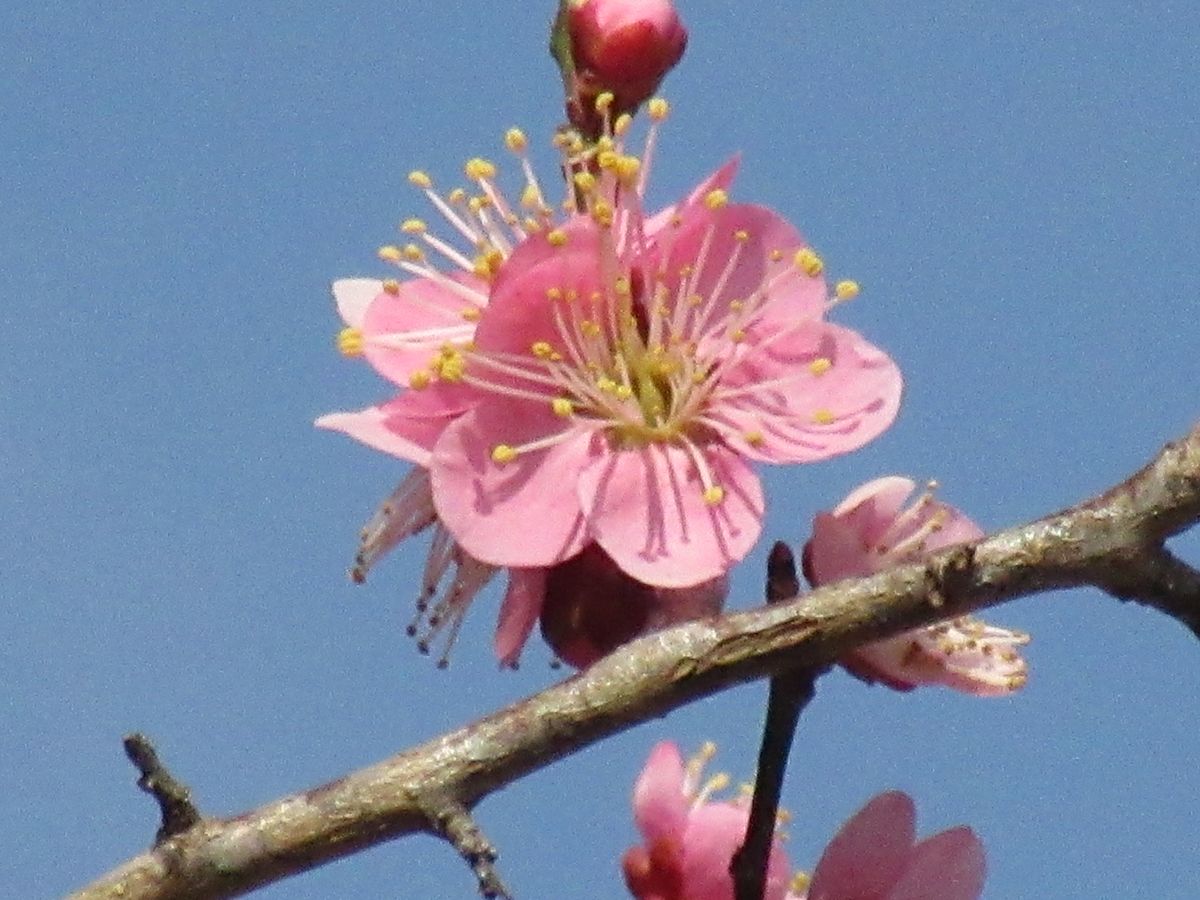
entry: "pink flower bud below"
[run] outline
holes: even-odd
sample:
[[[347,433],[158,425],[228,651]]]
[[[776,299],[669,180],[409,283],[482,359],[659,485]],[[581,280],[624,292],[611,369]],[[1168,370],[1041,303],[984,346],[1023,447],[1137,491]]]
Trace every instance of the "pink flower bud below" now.
[[[567,21],[574,63],[579,75],[600,90],[614,92],[622,109],[633,109],[652,95],[665,75],[679,62],[687,43],[687,32],[671,0],[571,0]]]

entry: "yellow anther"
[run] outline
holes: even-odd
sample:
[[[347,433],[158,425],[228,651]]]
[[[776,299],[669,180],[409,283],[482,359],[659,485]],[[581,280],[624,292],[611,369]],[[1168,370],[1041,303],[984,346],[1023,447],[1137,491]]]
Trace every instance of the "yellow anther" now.
[[[555,355],[555,351],[550,343],[545,341],[537,341],[532,344],[530,348],[531,353],[536,357],[540,359],[549,359]]]
[[[837,418],[832,411],[823,408],[814,411],[812,414],[812,419],[814,423],[822,425],[829,425],[834,423]]]
[[[599,152],[596,157],[596,163],[602,169],[608,171],[614,170],[618,166],[620,157],[615,151],[610,149]]]
[[[523,208],[531,210],[539,210],[541,207],[541,195],[536,186],[528,183],[522,192],[520,203]]]
[[[634,184],[639,174],[641,166],[641,162],[638,157],[631,155],[620,156],[617,165],[616,174],[621,181],[626,185],[630,185]]]
[[[475,275],[481,278],[486,279],[490,278],[493,274],[485,255],[477,255],[472,262],[472,270]]]
[[[569,417],[574,414],[574,407],[572,402],[568,399],[559,397],[554,399],[551,404],[553,412],[557,415],[564,418]]]
[[[580,323],[580,329],[584,336],[592,338],[600,336],[602,332],[601,328],[596,322],[589,320],[585,320]]]
[[[606,91],[601,93],[596,97],[595,104],[596,111],[603,114],[607,112],[611,107],[615,99],[613,92]]]
[[[613,128],[613,133],[618,137],[626,134],[631,126],[633,119],[632,115],[628,113],[622,113],[615,122]]]
[[[408,218],[400,226],[401,231],[408,234],[419,234],[424,233],[427,229],[426,223],[422,220],[418,218]]]
[[[517,153],[521,153],[526,150],[528,143],[525,133],[519,128],[514,127],[509,129],[505,134],[504,141],[507,148],[512,152]]]
[[[531,234],[541,233],[542,228],[542,223],[530,217],[526,217],[522,223],[525,231]]]
[[[743,434],[743,438],[750,446],[755,447],[761,446],[765,440],[764,434],[760,431],[751,431]]]
[[[393,296],[397,296],[400,291],[400,283],[394,279],[387,279],[382,282],[382,290],[386,293]]]
[[[574,174],[572,179],[575,186],[581,191],[585,193],[590,193],[595,190],[597,183],[596,177],[591,173],[586,171],[582,171]]]
[[[468,160],[464,167],[464,172],[469,179],[476,180],[489,180],[495,178],[496,174],[496,167],[490,162],[484,159],[476,157]]]
[[[630,399],[633,395],[632,388],[626,384],[618,384],[614,392],[617,398],[624,400]]]
[[[449,382],[457,382],[461,381],[465,372],[466,364],[465,358],[459,350],[451,346],[447,346],[442,348],[434,364],[435,371],[440,378]]]
[[[410,374],[408,381],[409,387],[416,390],[421,390],[428,387],[432,381],[432,377],[431,373],[425,370],[417,370]]]
[[[666,99],[659,97],[654,97],[647,103],[647,111],[651,119],[658,121],[664,120],[669,115],[669,104]]]
[[[377,254],[381,261],[397,263],[401,261],[403,257],[402,251],[397,247],[393,245],[386,245],[378,249]]]
[[[714,211],[724,208],[728,203],[728,196],[727,192],[721,189],[714,189],[705,196],[704,201],[707,208]]]
[[[561,300],[563,297],[563,292],[561,288],[557,287],[551,287],[546,289],[546,298],[553,301]]]
[[[797,251],[794,258],[795,265],[811,277],[815,277],[821,274],[823,270],[823,263],[819,256],[810,248],[805,247]]]
[[[687,301],[688,305],[692,307],[699,307],[703,302],[703,297],[698,294],[694,293],[688,296]]]
[[[789,891],[796,894],[802,894],[806,892],[811,882],[810,876],[806,873],[798,870],[789,881]]]
[[[607,201],[601,200],[596,200],[592,210],[592,219],[599,225],[606,228],[612,225],[614,215],[612,207]]]
[[[833,363],[829,358],[820,357],[811,361],[808,365],[809,372],[814,376],[820,376],[831,370]]]
[[[450,191],[447,197],[450,203],[457,205],[463,203],[466,199],[467,195],[466,190],[460,187],[456,187]]]
[[[473,306],[467,306],[462,309],[460,313],[461,318],[465,321],[474,323],[480,320],[482,314],[480,308]]]
[[[419,262],[425,259],[424,251],[418,245],[410,243],[403,248],[403,255],[406,260],[414,262]]]
[[[551,245],[558,248],[565,246],[568,242],[568,236],[566,232],[561,229],[556,228],[547,233],[546,238]]]
[[[630,279],[626,276],[619,276],[615,279],[614,286],[614,292],[620,297],[631,297],[632,291]]]
[[[361,330],[353,327],[348,327],[341,330],[337,337],[337,345],[340,352],[347,357],[355,357],[363,354],[364,338]]]
[[[746,333],[744,329],[740,328],[735,328],[729,333],[730,340],[736,343],[743,342],[746,338]]]
[[[428,174],[420,170],[414,170],[409,173],[408,178],[410,184],[422,189],[430,189],[432,186],[432,180]]]
[[[839,300],[850,300],[858,296],[860,292],[860,286],[856,281],[850,280],[842,280],[837,283],[835,287],[835,293]]]
[[[729,309],[734,312],[739,312],[743,311],[745,304],[743,300],[736,299],[729,302]]]
[[[518,455],[518,451],[509,445],[503,444],[499,444],[492,449],[491,454],[491,458],[495,463],[503,465],[514,460]]]
[[[725,494],[724,488],[714,485],[705,490],[703,496],[705,503],[711,506],[716,506],[722,504]]]
[[[782,250],[775,248],[770,251],[769,257],[772,262],[777,262],[783,259],[784,254]]]

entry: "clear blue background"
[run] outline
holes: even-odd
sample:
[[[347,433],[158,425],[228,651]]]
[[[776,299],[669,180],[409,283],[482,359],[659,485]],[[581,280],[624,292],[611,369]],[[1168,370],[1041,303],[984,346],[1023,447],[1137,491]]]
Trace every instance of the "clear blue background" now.
[[[119,749],[123,732],[146,730],[210,814],[232,814],[377,760],[554,682],[544,647],[534,641],[518,674],[498,673],[488,647],[497,599],[491,592],[474,609],[448,672],[438,672],[404,638],[421,542],[396,555],[362,588],[344,578],[360,523],[403,473],[395,461],[310,426],[315,415],[384,398],[387,386],[334,352],[330,279],[385,272],[372,254],[405,215],[427,211],[404,177],[416,165],[452,181],[463,159],[481,152],[501,157],[500,135],[512,123],[545,137],[560,119],[557,77],[543,46],[553,3],[212,3],[15,3],[0,14],[0,472],[0,896],[51,897],[80,886],[150,843],[158,814]],[[894,471],[942,481],[943,495],[994,529],[1070,504],[1122,478],[1195,420],[1200,382],[1197,241],[1200,6],[1185,2],[729,2],[682,0],[692,47],[667,87],[675,109],[659,155],[654,198],[666,203],[736,150],[745,152],[736,196],[770,204],[805,230],[836,277],[859,278],[865,294],[839,314],[899,359],[909,387],[899,423],[869,450],[833,463],[768,472],[767,538],[803,541],[811,516],[865,479]],[[793,865],[810,867],[837,824],[877,790],[900,786],[915,795],[924,832],[968,821],[989,848],[988,899],[1134,897],[1186,900],[1199,896],[1200,646],[1174,622],[1086,590],[1031,598],[993,611],[994,620],[1032,631],[1030,684],[1014,699],[984,701],[930,689],[904,697],[832,674],[802,724],[787,789]],[[718,741],[721,765],[741,778],[751,774],[765,686],[754,684],[673,714],[555,765],[484,802],[479,819],[502,850],[502,874],[520,898],[622,897],[618,856],[634,839],[628,789],[655,740]],[[418,837],[391,844],[262,891],[264,898],[473,897],[469,873],[444,845]],[[764,548],[737,570],[735,599],[758,602]],[[1200,561],[1197,535],[1175,545]]]

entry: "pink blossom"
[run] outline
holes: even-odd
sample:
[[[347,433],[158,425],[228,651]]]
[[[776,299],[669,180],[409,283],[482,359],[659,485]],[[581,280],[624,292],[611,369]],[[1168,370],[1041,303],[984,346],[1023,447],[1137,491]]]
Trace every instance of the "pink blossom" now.
[[[631,894],[639,900],[733,900],[733,883],[728,871],[733,854],[742,843],[749,816],[749,802],[744,795],[733,801],[713,801],[711,795],[728,785],[728,776],[717,775],[702,782],[703,768],[716,751],[711,743],[685,765],[678,747],[672,742],[661,742],[652,751],[633,791],[634,818],[644,842],[628,850],[623,859],[624,876]],[[788,860],[778,839],[769,857],[765,900],[784,900],[788,883]]]
[[[891,567],[917,561],[938,550],[983,536],[983,531],[957,509],[936,499],[930,489],[906,508],[904,504],[916,488],[913,480],[893,475],[863,484],[831,511],[816,515],[812,536],[804,550],[804,573],[814,587],[851,577],[871,575]],[[868,681],[878,680],[898,690],[909,690],[920,684],[942,684],[963,692],[979,695],[1004,695],[1021,688],[1027,679],[1027,665],[1016,649],[1029,641],[1029,635],[963,616],[860,647],[841,662],[848,670]]]
[[[844,824],[823,852],[806,891],[788,895],[788,900],[976,900],[982,893],[986,866],[983,846],[970,827],[958,826],[916,843],[915,836],[915,809],[912,799],[900,791],[878,794]]]

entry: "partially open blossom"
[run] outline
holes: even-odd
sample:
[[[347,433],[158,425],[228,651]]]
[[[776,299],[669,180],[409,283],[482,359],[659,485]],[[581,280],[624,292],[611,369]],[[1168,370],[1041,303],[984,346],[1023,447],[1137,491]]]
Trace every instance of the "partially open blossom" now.
[[[916,562],[935,551],[984,536],[979,527],[955,508],[936,499],[931,487],[908,506],[904,505],[916,488],[913,480],[893,475],[863,484],[831,511],[816,515],[812,535],[804,550],[804,573],[814,588],[846,578],[871,575],[897,565]],[[840,662],[851,672],[869,681],[880,681],[898,690],[909,690],[920,684],[939,684],[977,695],[1003,695],[1021,688],[1027,679],[1027,666],[1017,649],[1030,640],[1026,633],[988,624],[973,617],[963,616],[860,647]]]
[[[687,44],[687,32],[671,0],[567,0],[564,23],[574,69],[568,81],[574,95],[569,101],[576,113],[590,116],[591,101],[602,92],[612,92],[616,113],[631,112],[656,93],[663,78],[681,59]]]
[[[537,619],[568,661],[590,659],[645,628],[710,609],[729,569],[749,551],[760,532],[764,497],[752,462],[814,462],[857,449],[890,425],[900,404],[901,378],[892,360],[853,331],[825,321],[830,308],[858,292],[852,281],[827,290],[821,260],[789,223],[763,207],[730,203],[728,192],[736,164],[726,164],[675,205],[650,216],[643,205],[650,163],[667,104],[654,100],[643,155],[626,152],[627,116],[612,117],[610,96],[597,100],[605,135],[594,144],[568,134],[556,140],[568,178],[563,206],[550,206],[526,156],[526,137],[514,128],[504,138],[524,174],[516,200],[502,190],[494,164],[473,158],[463,170],[474,189],[435,190],[429,174],[414,171],[409,178],[450,225],[452,236],[441,236],[416,217],[401,224],[409,244],[381,248],[380,258],[401,270],[405,280],[349,279],[335,283],[334,294],[346,327],[337,341],[346,355],[360,355],[403,391],[382,404],[317,421],[421,467],[367,525],[355,572],[358,578],[399,540],[428,527],[435,533],[423,596],[429,629],[454,629],[472,596],[500,569],[509,569],[509,594],[502,611],[496,651],[510,663]],[[607,596],[585,602],[562,591],[598,558],[621,572],[624,596],[646,599],[644,607],[597,628]],[[451,586],[434,607],[428,607],[430,581],[453,571]]]
[[[749,816],[749,797],[744,793],[734,800],[718,801],[711,797],[729,784],[729,777],[721,773],[704,780],[702,769],[715,752],[715,746],[707,744],[699,755],[685,764],[678,747],[670,741],[655,745],[633,791],[634,818],[644,843],[627,850],[622,862],[625,880],[632,895],[640,900],[733,900],[733,883],[728,871],[733,854],[742,843]],[[789,877],[787,857],[777,839],[769,858],[764,900],[785,900]]]
[[[900,791],[878,794],[843,825],[821,856],[806,891],[787,895],[789,900],[959,900],[976,900],[982,893],[986,869],[983,845],[970,828],[961,825],[917,842],[915,838],[915,809],[912,799]]]
[[[956,827],[917,842],[913,800],[899,790],[878,794],[844,824],[823,852],[811,878],[801,872],[789,877],[789,862],[779,837],[774,841],[768,861],[764,900],[978,900],[986,873],[983,846],[969,827]],[[627,851],[621,861],[627,887],[637,900],[734,900],[733,883],[728,871],[734,854],[743,842],[749,817],[749,793],[745,790],[734,800],[714,800],[714,795],[728,786],[729,778],[722,773],[705,779],[702,771],[716,749],[708,743],[697,756],[685,763],[676,744],[665,740],[654,747],[633,791],[634,818],[643,842]]]

